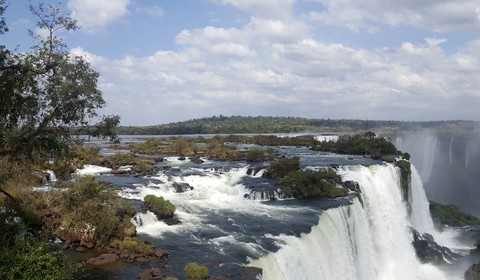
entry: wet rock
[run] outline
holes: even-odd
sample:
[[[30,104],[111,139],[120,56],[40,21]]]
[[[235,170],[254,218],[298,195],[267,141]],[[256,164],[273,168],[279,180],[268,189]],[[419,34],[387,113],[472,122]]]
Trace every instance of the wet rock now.
[[[164,223],[166,223],[168,225],[172,225],[181,224],[181,221],[179,219],[175,218],[165,218],[167,219],[163,219]]]
[[[168,258],[169,254],[164,250],[160,249],[156,249],[154,253],[154,254],[157,258],[164,259]]]
[[[427,233],[420,234],[414,229],[412,229],[414,239],[412,243],[416,252],[416,254],[420,261],[425,263],[444,264],[450,263],[456,261],[461,256],[451,251],[449,248],[438,245],[434,240],[433,236]]]
[[[467,271],[465,272],[464,276],[465,280],[480,280],[480,263],[476,264],[475,264],[469,267]]]
[[[124,169],[120,169],[116,170],[112,170],[111,173],[111,174],[116,175],[120,175],[127,174],[128,172],[128,170]]]
[[[158,280],[163,279],[163,276],[161,270],[158,268],[150,268],[141,273],[137,278],[141,280]]]
[[[119,258],[119,256],[117,254],[113,253],[105,253],[107,254],[103,254],[96,257],[92,257],[85,262],[89,265],[94,266],[98,266],[107,264],[118,260]]]
[[[186,159],[186,157],[185,156],[182,156],[178,157],[178,160],[181,161],[185,161]]]
[[[173,185],[173,187],[177,193],[181,193],[195,189],[187,183],[179,183],[175,182]]]
[[[351,191],[360,192],[360,188],[358,182],[352,181],[346,181],[342,183],[343,186],[351,190]]]
[[[192,156],[191,158],[190,156],[190,161],[197,164],[201,164],[205,162],[198,156]]]

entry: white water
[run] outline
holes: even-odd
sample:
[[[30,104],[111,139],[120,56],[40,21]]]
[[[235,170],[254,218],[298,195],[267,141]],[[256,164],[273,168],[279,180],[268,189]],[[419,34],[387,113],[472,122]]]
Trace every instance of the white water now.
[[[198,174],[187,173],[180,176],[166,176],[163,172],[152,178],[163,182],[158,184],[152,183],[145,185],[138,185],[134,190],[126,188],[119,193],[124,198],[143,200],[145,196],[150,194],[163,197],[173,203],[176,207],[175,215],[182,223],[177,225],[169,226],[160,221],[153,220],[144,216],[149,214],[136,214],[144,223],[137,228],[138,232],[161,238],[168,232],[182,233],[203,230],[211,230],[215,225],[205,223],[205,217],[212,212],[227,215],[231,213],[242,213],[254,216],[263,216],[281,219],[286,219],[301,207],[281,207],[268,205],[252,199],[246,199],[244,194],[249,194],[250,190],[240,183],[243,176],[257,177],[258,173],[253,176],[247,175],[248,166],[241,168],[233,168],[227,171],[220,171],[212,169],[189,169],[189,171],[197,171]],[[173,187],[174,183],[187,183],[194,189],[178,194]]]
[[[112,170],[112,169],[100,166],[94,165],[84,165],[84,168],[80,169],[76,169],[78,170],[74,173],[80,176],[94,176],[102,174],[110,173]]]
[[[337,135],[318,135],[314,137],[315,139],[316,140],[320,142],[337,142],[339,140],[339,136]]]
[[[460,233],[456,229],[450,228],[444,229],[443,231],[439,231],[435,228],[429,209],[429,203],[424,190],[422,181],[416,169],[412,163],[411,168],[411,186],[409,194],[409,203],[411,207],[410,220],[412,225],[418,232],[431,234],[434,238],[436,243],[449,248],[458,253],[464,252],[472,248],[472,244],[465,244],[459,241],[457,237]]]
[[[343,180],[352,180],[358,182],[362,191],[363,205],[356,198],[351,206],[345,206],[327,210],[320,216],[318,225],[314,226],[309,234],[304,234],[299,238],[291,236],[281,236],[277,237],[283,246],[279,251],[251,261],[251,265],[261,267],[263,271],[263,280],[295,279],[336,280],[352,279],[365,280],[398,280],[411,279],[415,280],[440,279],[448,279],[442,272],[432,265],[421,264],[417,259],[411,243],[410,224],[406,208],[401,196],[399,173],[392,165],[376,165],[368,167],[361,166],[349,167],[343,167],[339,172]]]

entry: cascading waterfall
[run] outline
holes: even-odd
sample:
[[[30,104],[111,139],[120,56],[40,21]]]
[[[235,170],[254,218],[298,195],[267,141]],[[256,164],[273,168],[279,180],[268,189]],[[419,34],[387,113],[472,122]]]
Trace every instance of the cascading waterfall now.
[[[409,195],[409,202],[411,209],[410,218],[412,225],[415,229],[421,233],[432,233],[436,232],[430,213],[429,208],[429,202],[428,202],[421,178],[413,164],[411,166],[411,183]]]
[[[420,263],[417,259],[411,242],[410,223],[400,189],[400,178],[399,171],[392,164],[387,165],[361,166],[349,166],[340,168],[339,173],[344,181],[351,180],[359,182],[363,204],[356,197],[351,206],[343,206],[327,210],[321,214],[317,225],[312,227],[311,232],[307,234],[302,234],[300,238],[292,236],[277,236],[278,242],[283,245],[277,252],[268,254],[258,259],[251,261],[251,265],[261,267],[263,271],[263,279],[316,279],[320,280],[351,279],[365,280],[448,279],[443,273],[434,266]]]
[[[427,138],[425,144],[425,151],[430,151],[425,153],[423,163],[422,170],[422,174],[421,178],[425,181],[428,181],[432,173],[433,166],[435,158],[436,147],[437,137],[434,137],[433,142],[432,144],[431,142],[431,138]]]
[[[452,150],[454,139],[452,136],[449,146],[449,164],[451,165],[453,162],[453,152]]]

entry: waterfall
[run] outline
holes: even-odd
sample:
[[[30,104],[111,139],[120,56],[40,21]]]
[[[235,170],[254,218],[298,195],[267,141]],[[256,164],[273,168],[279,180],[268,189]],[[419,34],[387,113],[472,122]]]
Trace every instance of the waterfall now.
[[[411,168],[411,186],[409,194],[409,203],[411,207],[410,219],[413,227],[421,233],[429,233],[433,234],[436,231],[433,224],[429,209],[429,203],[426,196],[422,181],[416,169],[412,163]]]
[[[137,213],[131,220],[132,222],[137,228],[142,227],[143,227],[154,224],[159,221],[158,220],[157,217],[152,212],[148,211],[145,213]]]
[[[320,142],[337,142],[339,140],[339,136],[337,135],[318,135],[314,137],[315,139],[316,140]]]
[[[428,181],[432,173],[433,166],[435,157],[436,147],[437,137],[435,137],[433,141],[433,143],[430,143],[431,138],[426,138],[424,151],[427,151],[424,156],[422,170],[422,174],[421,178],[426,181]]]
[[[450,142],[449,149],[449,164],[451,165],[453,161],[452,160],[453,156],[452,149],[454,138],[452,137]]]
[[[277,237],[278,243],[281,247],[277,252],[268,254],[256,260],[252,260],[250,264],[263,268],[263,280],[278,279],[307,279],[330,280],[343,279],[360,280],[448,279],[443,273],[432,265],[422,264],[417,260],[411,241],[410,224],[407,212],[400,189],[399,171],[391,164],[386,165],[341,167],[338,172],[344,181],[351,180],[358,182],[361,189],[362,204],[356,197],[351,206],[343,206],[326,210],[320,216],[318,224],[312,227],[311,232],[303,234],[299,237],[282,235]]]
[[[56,182],[58,181],[55,174],[52,170],[45,170],[46,173],[48,173],[48,182]]]

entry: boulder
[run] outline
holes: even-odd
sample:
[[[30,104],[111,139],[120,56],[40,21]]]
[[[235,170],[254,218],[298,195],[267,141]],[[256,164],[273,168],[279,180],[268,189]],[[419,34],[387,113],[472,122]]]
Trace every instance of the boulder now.
[[[468,268],[464,275],[465,280],[480,280],[480,263],[476,264],[474,264]]]
[[[449,248],[438,245],[434,240],[433,236],[427,233],[421,234],[412,228],[413,236],[414,238],[412,242],[417,256],[419,260],[425,263],[444,264],[452,263],[461,257],[461,256],[451,251]]]
[[[173,187],[177,193],[181,193],[195,189],[187,183],[179,183],[175,182],[173,185]]]
[[[150,268],[139,274],[137,278],[141,280],[158,280],[163,279],[163,276],[161,270],[158,268]]]
[[[160,258],[161,259],[165,259],[170,255],[164,250],[160,249],[156,249],[154,253],[156,257]]]
[[[360,192],[360,188],[358,182],[352,181],[346,181],[342,183],[343,186],[351,190],[352,191],[356,192]]]
[[[181,224],[181,221],[179,219],[175,218],[171,217],[173,218],[166,218],[163,220],[165,224],[166,223],[168,225],[172,225]]]
[[[201,164],[205,162],[198,156],[192,156],[191,158],[190,156],[190,161],[197,164]]]
[[[74,243],[78,243],[82,246],[89,244],[96,244],[96,239],[95,235],[96,229],[88,225],[84,228],[71,227],[67,228],[61,227],[56,231],[56,235],[61,241],[65,242]]]
[[[117,254],[113,253],[105,253],[107,254],[103,254],[96,257],[92,257],[85,262],[89,265],[94,266],[99,266],[107,264],[118,260],[119,258],[119,256]]]

